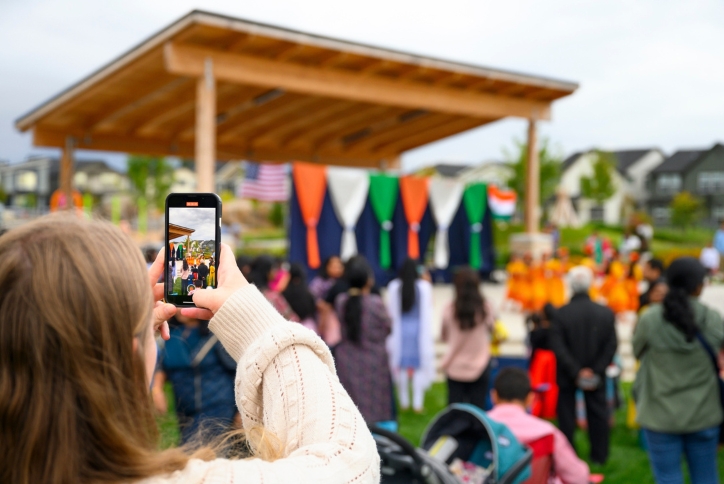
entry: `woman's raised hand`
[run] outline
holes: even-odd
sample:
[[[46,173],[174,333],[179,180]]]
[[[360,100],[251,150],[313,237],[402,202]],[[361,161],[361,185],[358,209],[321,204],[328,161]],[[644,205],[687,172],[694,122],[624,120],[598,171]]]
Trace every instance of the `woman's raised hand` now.
[[[221,244],[221,251],[219,259],[217,279],[218,288],[197,289],[193,294],[193,301],[197,308],[185,308],[181,309],[181,313],[185,316],[200,319],[211,319],[216,312],[220,309],[229,297],[239,289],[249,284],[248,283],[237,266],[233,252],[229,246],[225,244]]]

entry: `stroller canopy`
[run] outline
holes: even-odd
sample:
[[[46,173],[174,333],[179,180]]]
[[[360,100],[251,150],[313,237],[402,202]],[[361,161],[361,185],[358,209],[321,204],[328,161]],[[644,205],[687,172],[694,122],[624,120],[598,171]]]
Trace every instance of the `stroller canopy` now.
[[[484,411],[475,406],[467,404],[453,404],[438,414],[429,425],[423,434],[421,447],[428,452],[442,436],[453,437],[457,442],[457,447],[446,461],[449,465],[453,459],[458,458],[484,468],[492,468],[495,484],[519,484],[530,476],[530,464],[533,456],[531,450],[520,443],[506,426],[490,419]]]

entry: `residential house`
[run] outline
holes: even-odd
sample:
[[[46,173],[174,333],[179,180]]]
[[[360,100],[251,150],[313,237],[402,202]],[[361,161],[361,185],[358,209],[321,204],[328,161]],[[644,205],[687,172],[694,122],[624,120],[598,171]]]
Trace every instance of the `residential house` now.
[[[215,189],[217,194],[222,195],[220,194],[227,191],[235,194],[238,183],[243,179],[244,173],[243,162],[239,161],[231,161],[223,163],[217,162],[216,167],[215,179],[216,185]],[[183,164],[174,170],[174,180],[171,188],[171,192],[180,193],[187,193],[196,191],[196,174],[194,165]]]
[[[581,223],[600,222],[610,225],[618,225],[627,216],[627,212],[644,206],[649,197],[646,180],[649,172],[664,161],[664,155],[659,149],[648,149],[624,150],[609,152],[615,161],[615,169],[612,174],[613,183],[615,190],[613,196],[600,205],[594,200],[583,198],[581,191],[581,180],[592,175],[599,151],[593,149],[572,154],[563,162],[559,186],[571,199]],[[555,202],[554,197],[547,202],[548,211],[552,210]]]
[[[48,208],[51,195],[60,187],[60,160],[56,157],[32,157],[22,162],[18,163],[0,165],[0,182],[7,197],[6,204],[12,207],[35,208],[42,210]],[[90,193],[100,201],[107,197],[128,190],[128,181],[126,175],[115,169],[102,160],[75,160],[74,187],[82,193]]]
[[[648,202],[648,207],[655,223],[661,225],[667,225],[670,220],[670,204],[676,194],[686,191],[699,198],[704,202],[704,223],[708,225],[716,225],[720,220],[724,220],[724,145],[718,143],[709,149],[677,151],[651,172],[648,181],[648,188],[652,195]]]

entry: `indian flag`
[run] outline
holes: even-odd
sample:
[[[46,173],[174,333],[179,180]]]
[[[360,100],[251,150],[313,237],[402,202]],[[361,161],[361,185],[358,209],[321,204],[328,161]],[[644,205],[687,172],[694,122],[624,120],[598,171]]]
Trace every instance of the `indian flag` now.
[[[514,215],[516,207],[517,195],[513,190],[505,189],[501,189],[494,185],[488,185],[488,200],[491,211],[495,219],[502,220],[509,220]]]

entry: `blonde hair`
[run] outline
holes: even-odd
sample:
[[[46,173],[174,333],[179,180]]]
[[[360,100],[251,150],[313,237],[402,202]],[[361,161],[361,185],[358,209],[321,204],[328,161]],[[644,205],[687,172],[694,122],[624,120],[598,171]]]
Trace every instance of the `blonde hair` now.
[[[133,349],[133,337],[138,336],[141,343],[149,327],[153,301],[144,259],[130,237],[108,223],[87,221],[68,215],[52,215],[12,230],[0,238],[0,346],[0,481],[18,484],[112,482],[135,480],[184,468],[191,456],[183,449],[158,450],[158,431],[151,405],[142,352]],[[216,453],[208,447],[197,450],[193,457],[212,460]],[[263,448],[267,457],[274,457],[262,437],[253,448]]]

